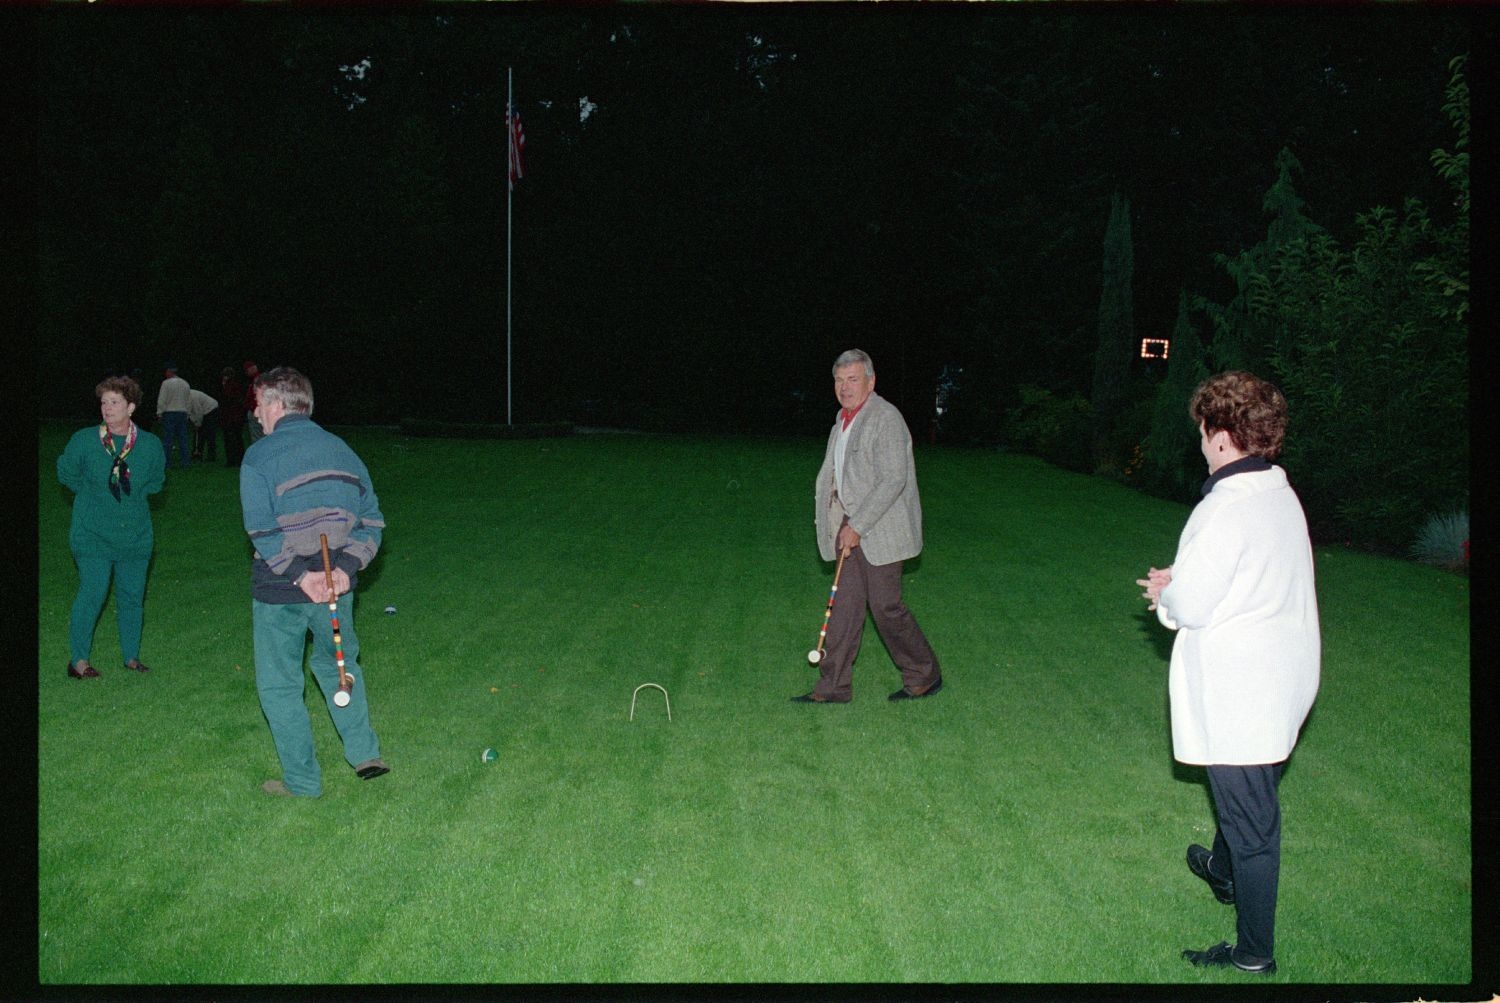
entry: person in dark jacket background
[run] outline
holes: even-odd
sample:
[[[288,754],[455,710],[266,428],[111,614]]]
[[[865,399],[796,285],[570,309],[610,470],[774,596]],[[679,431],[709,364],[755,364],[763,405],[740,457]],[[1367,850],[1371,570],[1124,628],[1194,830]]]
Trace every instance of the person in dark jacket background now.
[[[246,422],[245,389],[236,371],[231,367],[225,367],[221,372],[220,416],[225,445],[225,459],[227,467],[240,467],[245,450],[244,433]]]

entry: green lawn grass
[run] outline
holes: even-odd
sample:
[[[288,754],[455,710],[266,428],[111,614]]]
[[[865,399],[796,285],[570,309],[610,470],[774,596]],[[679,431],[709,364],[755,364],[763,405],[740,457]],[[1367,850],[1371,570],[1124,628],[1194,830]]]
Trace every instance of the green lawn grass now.
[[[905,595],[942,659],[946,690],[930,701],[887,703],[900,677],[870,628],[847,707],[790,704],[816,677],[808,665],[831,575],[812,542],[812,486],[822,442],[605,436],[523,441],[426,440],[370,429],[346,433],[370,467],[390,528],[356,595],[361,658],[390,775],[363,783],[347,768],[315,686],[308,686],[326,793],[315,801],[267,798],[257,786],[280,772],[254,690],[246,542],[239,520],[236,473],[218,465],[171,473],[158,507],[141,676],[121,671],[111,603],[95,634],[96,682],[65,679],[68,610],[77,581],[66,544],[69,502],[52,469],[69,429],[40,431],[38,973],[40,983],[1061,982],[1248,984],[1257,976],[1191,969],[1178,952],[1234,938],[1233,918],[1183,866],[1185,844],[1212,838],[1212,812],[1202,773],[1172,762],[1165,685],[1170,636],[1145,609],[1133,579],[1170,559],[1188,509],[1021,456],[918,448],[928,547],[907,569]],[[1470,981],[1469,594],[1467,579],[1409,563],[1323,548],[1317,566],[1324,639],[1324,688],[1281,788],[1285,820],[1276,982],[1448,985]]]

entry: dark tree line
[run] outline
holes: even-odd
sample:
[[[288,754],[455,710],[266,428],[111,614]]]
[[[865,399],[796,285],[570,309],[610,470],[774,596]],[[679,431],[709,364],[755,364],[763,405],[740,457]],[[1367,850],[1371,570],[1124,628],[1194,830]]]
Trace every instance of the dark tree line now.
[[[111,10],[100,5],[37,12],[41,342],[67,347],[50,382],[77,385],[81,409],[98,374],[177,361],[195,385],[244,358],[298,365],[314,376],[328,421],[503,420],[505,408],[505,78],[512,66],[527,141],[527,171],[514,196],[515,420],[818,434],[831,408],[827,366],[839,349],[858,344],[876,357],[882,390],[926,433],[940,372],[962,372],[942,433],[951,441],[992,441],[1022,399],[1085,400],[1093,392],[1105,227],[1116,192],[1130,205],[1134,333],[1171,336],[1183,290],[1224,300],[1234,293],[1215,253],[1233,255],[1263,239],[1261,204],[1282,148],[1298,157],[1309,217],[1340,240],[1353,237],[1358,213],[1418,196],[1439,215],[1448,205],[1427,156],[1448,140],[1442,106],[1449,57],[1469,49],[1470,17],[1457,10],[1142,10],[842,6],[822,11],[744,8],[419,9],[411,12]]]

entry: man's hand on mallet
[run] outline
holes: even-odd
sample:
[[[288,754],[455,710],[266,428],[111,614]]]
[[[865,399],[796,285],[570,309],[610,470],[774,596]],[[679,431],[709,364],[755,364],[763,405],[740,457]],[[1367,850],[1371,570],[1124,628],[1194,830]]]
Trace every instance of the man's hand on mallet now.
[[[857,548],[860,542],[860,534],[850,525],[846,523],[840,528],[837,540],[837,546],[842,556],[847,557],[852,549]]]

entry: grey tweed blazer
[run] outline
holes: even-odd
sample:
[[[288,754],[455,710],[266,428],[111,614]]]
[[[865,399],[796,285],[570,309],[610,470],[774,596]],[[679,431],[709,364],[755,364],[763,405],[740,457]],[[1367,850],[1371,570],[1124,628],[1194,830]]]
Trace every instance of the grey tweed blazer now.
[[[835,539],[844,514],[861,537],[861,546],[870,564],[883,565],[916,557],[922,549],[922,517],[910,432],[897,408],[873,392],[852,427],[844,458],[844,492],[835,502],[834,452],[842,421],[837,414],[828,441],[825,457],[815,481],[815,527],[820,554],[825,561],[836,557]]]

